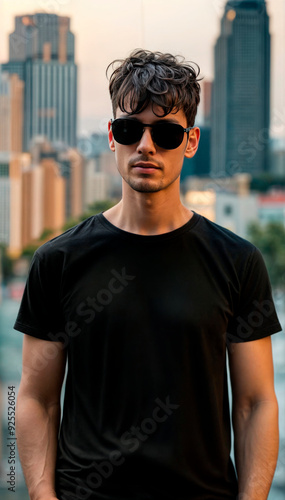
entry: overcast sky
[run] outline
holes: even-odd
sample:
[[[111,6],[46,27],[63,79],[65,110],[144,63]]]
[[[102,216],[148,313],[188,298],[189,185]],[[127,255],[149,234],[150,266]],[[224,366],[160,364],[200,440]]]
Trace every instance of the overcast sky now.
[[[142,47],[147,49],[180,54],[200,65],[202,75],[207,79],[213,79],[213,48],[220,29],[220,21],[226,0],[0,0],[0,62],[8,61],[8,34],[14,30],[14,16],[39,12],[53,13],[71,16],[71,30],[76,34],[76,61],[79,67],[79,133],[85,133],[99,129],[104,130],[108,119],[111,115],[111,108],[108,93],[108,82],[105,76],[105,68],[113,59],[126,57],[134,48]],[[270,29],[272,37],[272,96],[271,107],[273,116],[280,115],[276,129],[273,133],[285,136],[285,4],[285,0],[267,0],[267,6],[270,17]]]

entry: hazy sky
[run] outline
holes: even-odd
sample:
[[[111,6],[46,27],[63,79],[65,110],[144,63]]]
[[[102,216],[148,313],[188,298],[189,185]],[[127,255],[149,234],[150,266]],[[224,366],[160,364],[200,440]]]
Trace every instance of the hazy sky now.
[[[182,54],[186,59],[194,61],[200,65],[202,76],[208,79],[213,78],[213,48],[220,29],[220,21],[226,0],[0,0],[0,62],[8,61],[8,34],[14,30],[14,16],[37,12],[55,13],[59,15],[67,15],[71,17],[71,30],[76,34],[76,61],[79,67],[79,133],[97,130],[105,130],[106,123],[111,114],[108,92],[108,82],[105,75],[106,66],[115,58],[124,58],[135,48],[141,47],[152,50],[168,51],[177,54]],[[276,134],[285,136],[285,0],[266,0],[270,19],[270,29],[272,37],[272,116],[278,115],[278,126],[273,130]]]

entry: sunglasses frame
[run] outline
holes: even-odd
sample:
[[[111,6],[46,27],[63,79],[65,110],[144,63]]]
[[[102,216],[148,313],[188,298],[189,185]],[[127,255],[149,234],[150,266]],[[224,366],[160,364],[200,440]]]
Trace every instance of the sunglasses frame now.
[[[162,124],[163,125],[164,123],[168,124],[173,125],[182,129],[184,133],[187,133],[187,139],[189,136],[189,132],[195,128],[196,127],[193,127],[183,128],[183,126],[177,123],[169,122],[168,121],[155,123],[153,124],[147,124],[143,123],[138,120],[131,118],[118,118],[116,119],[112,119],[110,120],[111,126],[112,131],[113,131],[112,126],[115,122],[122,121],[126,121],[126,120],[132,123],[136,123],[143,127],[142,128],[142,133],[138,140],[133,142],[129,144],[125,144],[121,143],[119,144],[126,145],[132,145],[140,141],[142,137],[146,127],[148,127],[152,129]],[[176,149],[182,144],[183,140],[174,148],[165,148],[156,143],[153,136],[152,131],[151,132],[152,140],[157,146],[162,148],[163,149],[167,149],[171,150]]]

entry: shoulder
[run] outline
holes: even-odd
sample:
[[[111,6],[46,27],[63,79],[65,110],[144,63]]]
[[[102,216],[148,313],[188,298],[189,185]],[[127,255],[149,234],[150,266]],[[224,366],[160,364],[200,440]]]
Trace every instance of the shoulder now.
[[[203,216],[200,215],[195,228],[196,237],[207,244],[210,245],[212,250],[224,252],[229,252],[233,255],[241,253],[248,256],[259,250],[251,242],[228,229],[212,221]]]
[[[260,251],[255,245],[246,239],[241,237],[230,230],[200,215],[199,220],[195,227],[195,237],[200,250],[205,255],[211,255],[217,264],[229,269],[234,269],[240,278],[246,275],[250,268],[262,268],[264,271],[264,260]]]
[[[48,241],[38,248],[35,253],[34,258],[41,260],[57,258],[60,260],[68,254],[84,249],[89,245],[91,238],[93,238],[98,230],[97,228],[98,224],[98,220],[97,216],[91,216],[68,230]]]

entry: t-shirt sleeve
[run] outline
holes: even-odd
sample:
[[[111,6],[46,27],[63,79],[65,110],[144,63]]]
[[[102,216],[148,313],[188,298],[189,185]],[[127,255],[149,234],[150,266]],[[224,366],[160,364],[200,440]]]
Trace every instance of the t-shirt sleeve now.
[[[271,286],[268,274],[261,252],[255,247],[253,248],[245,270],[242,277],[241,282],[238,307],[234,316],[230,321],[228,325],[227,334],[228,341],[237,343],[251,341],[263,338],[280,331],[282,328],[279,322],[273,300]]]
[[[62,331],[63,323],[60,305],[60,273],[57,265],[45,257],[36,252],[33,257],[30,268],[28,277],[16,321],[14,325],[14,329],[40,339],[55,341],[59,340],[59,332]]]

